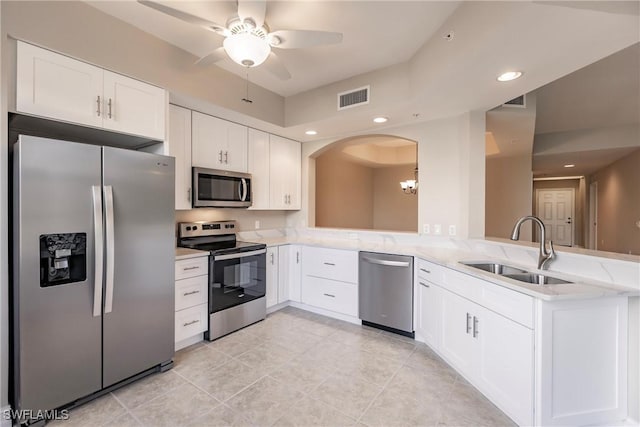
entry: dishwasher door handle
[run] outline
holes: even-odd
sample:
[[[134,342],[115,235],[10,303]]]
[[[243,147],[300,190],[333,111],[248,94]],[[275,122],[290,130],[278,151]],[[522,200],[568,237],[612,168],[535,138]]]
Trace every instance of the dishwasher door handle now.
[[[398,261],[382,260],[368,257],[363,257],[363,260],[370,263],[380,265],[394,267],[410,267],[410,262]]]

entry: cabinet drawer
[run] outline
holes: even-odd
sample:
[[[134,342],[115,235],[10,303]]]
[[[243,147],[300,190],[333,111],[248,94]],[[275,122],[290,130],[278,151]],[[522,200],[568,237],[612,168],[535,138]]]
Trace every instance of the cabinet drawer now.
[[[175,280],[178,280],[193,277],[204,275],[208,275],[208,256],[203,257],[193,258],[188,259],[180,260],[176,260],[175,273]]]
[[[303,275],[324,278],[356,284],[358,281],[358,252],[354,251],[313,247],[303,247]]]
[[[433,283],[439,284],[443,282],[444,278],[444,267],[418,258],[416,267],[417,269],[417,274],[420,279],[423,279]]]
[[[203,332],[207,329],[207,317],[208,315],[207,304],[203,304],[196,306],[175,312],[175,343]]]
[[[309,276],[304,276],[303,279],[301,293],[301,299],[302,303],[332,311],[352,316],[357,317],[358,313],[358,288],[356,284],[346,283],[332,280]]]
[[[180,280],[175,282],[175,309],[176,311],[195,306],[200,304],[207,303],[207,294],[208,276],[199,276]]]

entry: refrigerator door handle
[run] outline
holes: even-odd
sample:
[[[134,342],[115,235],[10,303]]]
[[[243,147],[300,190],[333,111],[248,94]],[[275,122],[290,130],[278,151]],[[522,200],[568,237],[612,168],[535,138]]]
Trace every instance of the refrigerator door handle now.
[[[94,260],[94,290],[93,313],[94,317],[100,316],[102,311],[102,296],[103,274],[103,266],[104,260],[103,247],[104,243],[103,236],[102,199],[102,195],[101,186],[92,186],[93,206],[94,232],[94,249],[95,253]]]
[[[113,300],[114,278],[114,220],[113,195],[112,186],[104,186],[104,197],[106,224],[106,275],[105,302],[104,313],[106,314],[112,312]]]

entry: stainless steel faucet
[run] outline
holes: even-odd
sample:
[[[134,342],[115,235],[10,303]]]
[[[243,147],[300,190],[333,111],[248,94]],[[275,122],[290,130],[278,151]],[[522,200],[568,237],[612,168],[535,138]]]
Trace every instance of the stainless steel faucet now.
[[[544,223],[537,217],[533,216],[524,216],[517,221],[513,229],[511,240],[515,241],[519,239],[520,229],[521,225],[528,220],[530,220],[538,225],[540,229],[540,243],[538,263],[538,269],[542,270],[555,256],[555,253],[552,241],[549,239],[549,250],[546,249],[546,235]]]

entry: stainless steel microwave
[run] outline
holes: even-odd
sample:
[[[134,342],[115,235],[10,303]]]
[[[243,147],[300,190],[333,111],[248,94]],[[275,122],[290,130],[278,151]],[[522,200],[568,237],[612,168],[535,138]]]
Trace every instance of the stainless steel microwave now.
[[[251,181],[251,174],[194,167],[192,183],[193,187],[193,207],[228,207],[243,208],[251,206],[252,202]]]

